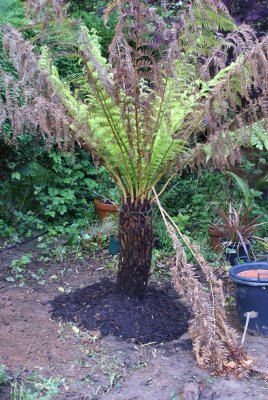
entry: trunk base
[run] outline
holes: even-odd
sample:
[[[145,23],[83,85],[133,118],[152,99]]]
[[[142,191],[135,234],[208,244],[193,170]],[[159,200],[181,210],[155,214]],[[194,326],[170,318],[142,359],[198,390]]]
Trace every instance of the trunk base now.
[[[152,209],[149,201],[145,201],[137,205],[133,203],[128,203],[124,204],[120,213],[119,228],[120,249],[119,266],[117,278],[117,287],[120,292],[130,297],[135,297],[142,298],[144,295],[146,290],[150,272],[153,244],[152,217]]]

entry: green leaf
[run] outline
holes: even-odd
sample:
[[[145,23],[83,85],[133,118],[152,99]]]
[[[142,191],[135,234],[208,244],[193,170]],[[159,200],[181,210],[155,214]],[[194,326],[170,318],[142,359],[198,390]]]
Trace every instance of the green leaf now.
[[[12,172],[12,177],[11,175],[12,179],[16,180],[20,180],[21,178],[21,174],[18,172],[14,172],[13,174]]]
[[[6,281],[11,282],[15,282],[15,281],[14,277],[10,277],[12,276],[8,277],[7,276]]]
[[[232,177],[233,180],[236,184],[238,188],[242,193],[244,197],[245,205],[249,207],[252,200],[252,196],[253,197],[248,184],[247,181],[246,181],[234,173],[229,171],[227,171],[226,174]]]
[[[212,156],[212,146],[213,145],[209,144],[205,146],[204,147],[204,151],[206,155],[206,164],[209,161]]]

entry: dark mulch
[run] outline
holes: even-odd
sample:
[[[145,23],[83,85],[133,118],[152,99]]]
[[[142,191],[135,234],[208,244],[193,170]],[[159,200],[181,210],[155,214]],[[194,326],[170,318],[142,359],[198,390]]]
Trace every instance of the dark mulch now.
[[[177,339],[187,331],[190,314],[186,307],[179,301],[176,292],[169,286],[162,289],[155,286],[150,286],[147,291],[146,296],[142,299],[133,299],[116,292],[115,284],[107,279],[102,280],[102,281],[69,294],[63,294],[58,296],[51,302],[52,308],[52,318],[67,322],[73,322],[79,326],[89,330],[99,330],[103,336],[110,335],[114,335],[124,339],[133,339],[137,342],[143,343],[154,342],[158,343]]]

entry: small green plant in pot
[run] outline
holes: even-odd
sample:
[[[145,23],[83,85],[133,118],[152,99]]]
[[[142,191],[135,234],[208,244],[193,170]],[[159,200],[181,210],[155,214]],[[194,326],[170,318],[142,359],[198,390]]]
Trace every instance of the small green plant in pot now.
[[[91,225],[89,229],[86,230],[82,241],[82,245],[85,249],[86,248],[91,245],[90,244],[94,243],[98,245],[99,246],[101,246],[106,243],[113,233],[115,228],[115,224],[112,218],[106,218],[100,223]]]
[[[251,243],[253,239],[259,239],[254,234],[263,223],[257,223],[263,215],[252,218],[250,217],[251,209],[247,208],[244,211],[242,205],[237,209],[234,208],[230,202],[227,213],[222,207],[218,212],[220,219],[220,223],[209,226],[209,229],[211,233],[218,237],[223,247],[228,261],[234,266],[238,257],[249,257],[249,251]]]

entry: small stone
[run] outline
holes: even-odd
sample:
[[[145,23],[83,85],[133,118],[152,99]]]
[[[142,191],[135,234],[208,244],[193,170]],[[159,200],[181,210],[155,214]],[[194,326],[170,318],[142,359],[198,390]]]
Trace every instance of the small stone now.
[[[183,340],[187,340],[191,339],[191,337],[187,331],[186,333],[179,337],[181,338],[178,339]]]
[[[199,400],[199,386],[197,383],[193,382],[189,382],[184,385],[183,396],[183,400]]]
[[[81,339],[81,343],[84,344],[88,344],[90,342],[90,338],[88,337],[82,337]]]
[[[96,353],[100,353],[101,352],[101,348],[99,344],[98,343],[94,343],[92,346],[92,351],[94,351]]]
[[[101,334],[100,330],[93,330],[88,332],[89,336],[95,339],[96,340],[100,339],[101,335]]]

